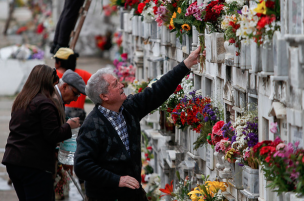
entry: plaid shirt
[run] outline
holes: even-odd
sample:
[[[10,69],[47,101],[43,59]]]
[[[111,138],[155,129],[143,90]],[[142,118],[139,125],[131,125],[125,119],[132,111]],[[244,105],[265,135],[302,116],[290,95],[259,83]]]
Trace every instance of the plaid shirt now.
[[[120,138],[125,146],[126,150],[130,153],[129,148],[129,140],[128,135],[126,122],[123,115],[122,114],[123,108],[124,110],[123,106],[120,108],[119,113],[112,111],[99,105],[98,108],[98,109],[109,121],[117,132]]]

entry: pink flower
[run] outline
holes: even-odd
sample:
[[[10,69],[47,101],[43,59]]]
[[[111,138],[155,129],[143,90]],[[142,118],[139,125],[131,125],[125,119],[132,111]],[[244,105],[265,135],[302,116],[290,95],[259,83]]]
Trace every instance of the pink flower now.
[[[276,150],[281,150],[285,148],[285,144],[283,143],[281,143],[277,145]]]
[[[277,133],[277,122],[273,123],[274,122],[271,122],[271,126],[270,130],[273,134]]]
[[[220,121],[216,122],[212,129],[212,133],[218,135],[222,135],[222,133],[221,129],[225,123],[224,121]]]

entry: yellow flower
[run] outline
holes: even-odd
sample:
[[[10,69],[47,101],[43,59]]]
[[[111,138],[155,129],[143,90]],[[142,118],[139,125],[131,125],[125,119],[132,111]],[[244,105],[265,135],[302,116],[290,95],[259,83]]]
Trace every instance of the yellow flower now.
[[[177,12],[180,14],[182,10],[181,9],[179,6]]]
[[[175,11],[172,16],[172,18],[176,18],[176,14],[177,15]]]
[[[184,24],[180,27],[183,27],[181,28],[187,31],[191,30],[191,28],[188,24]]]
[[[209,188],[208,187],[209,191],[211,191],[213,193],[217,193],[219,190],[226,191],[226,186],[225,182],[211,181],[206,181],[206,185],[207,184]]]
[[[170,26],[171,24],[172,29],[176,29],[175,28],[173,20],[173,16],[170,21]]]
[[[255,12],[260,13],[266,15],[266,5],[265,1],[262,1],[261,3],[257,5],[257,6],[254,10]]]

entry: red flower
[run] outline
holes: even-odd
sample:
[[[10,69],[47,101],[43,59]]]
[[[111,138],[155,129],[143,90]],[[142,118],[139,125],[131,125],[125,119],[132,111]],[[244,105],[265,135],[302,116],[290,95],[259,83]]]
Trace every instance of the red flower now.
[[[148,3],[152,0],[145,0],[144,3]]]
[[[174,93],[175,94],[176,94],[182,89],[181,85],[178,85]]]
[[[154,0],[155,5],[157,5],[158,4],[158,0]]]
[[[173,28],[170,24],[169,26],[169,30],[172,30]]]
[[[173,179],[171,182],[171,185],[167,184],[165,185],[165,189],[159,189],[159,190],[167,195],[170,195],[170,197],[173,191]],[[163,195],[160,197],[164,196],[166,195]]]
[[[138,93],[142,92],[142,88],[139,88],[138,91]]]
[[[138,12],[141,14],[143,10],[146,5],[145,3],[140,3],[138,6]]]
[[[150,151],[153,149],[151,148],[153,147],[149,146],[148,145],[147,150],[151,150]]]
[[[157,15],[157,12],[158,8],[159,7],[155,6],[154,5],[153,10],[154,15]]]
[[[275,151],[275,147],[269,146],[265,146],[263,147],[262,147],[260,151],[260,155],[263,155],[267,153]]]
[[[141,176],[141,182],[143,183],[147,183],[145,180],[145,176],[147,175],[144,174],[142,175]]]
[[[173,7],[177,7],[177,3],[173,3],[172,5]]]
[[[43,24],[41,23],[39,24],[38,25],[36,31],[37,34],[41,34],[43,32],[44,28]]]
[[[275,5],[275,2],[271,1],[267,1],[266,4],[265,4],[267,8],[274,9]]]
[[[271,23],[275,20],[275,16],[273,15],[269,17],[269,16],[262,17],[258,22],[257,25],[257,29],[260,30],[266,26],[266,25]]]
[[[267,156],[265,159],[265,160],[268,164],[271,158],[270,156]]]
[[[239,56],[241,54],[238,52],[236,52],[236,56]]]
[[[147,158],[148,157],[148,153],[145,153],[145,157]]]
[[[222,135],[222,133],[221,129],[225,123],[224,121],[220,121],[216,122],[212,129],[212,134],[221,135]]]
[[[231,38],[230,40],[229,38],[229,43],[232,43],[230,44],[235,43],[235,39]]]

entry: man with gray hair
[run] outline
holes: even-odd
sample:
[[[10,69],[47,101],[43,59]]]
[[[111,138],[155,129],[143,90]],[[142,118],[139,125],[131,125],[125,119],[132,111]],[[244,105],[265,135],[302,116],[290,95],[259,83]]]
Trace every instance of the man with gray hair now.
[[[173,93],[180,82],[190,71],[191,66],[197,63],[200,48],[194,51],[183,61],[166,74],[159,80],[153,84],[151,88],[146,88],[143,92],[126,97],[123,89],[124,85],[118,81],[114,74],[107,69],[101,69],[91,76],[86,87],[86,92],[88,96],[96,105],[92,112],[88,115],[80,129],[77,141],[77,149],[74,156],[74,167],[76,175],[85,181],[86,196],[88,201],[128,201],[147,201],[145,193],[140,184],[141,180],[141,144],[140,140],[141,136],[140,121],[142,118],[157,108]]]

